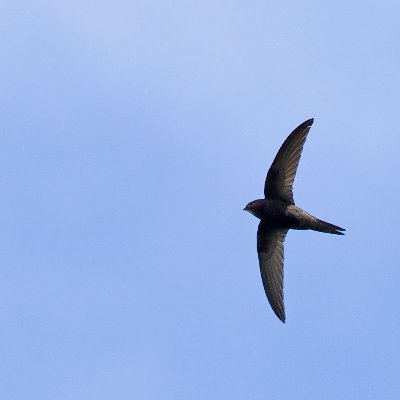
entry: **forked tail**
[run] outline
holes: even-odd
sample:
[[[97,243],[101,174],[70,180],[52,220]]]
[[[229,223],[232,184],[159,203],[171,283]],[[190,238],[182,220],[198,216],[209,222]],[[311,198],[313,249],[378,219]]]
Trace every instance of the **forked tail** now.
[[[344,235],[343,231],[345,231],[345,229],[319,219],[316,219],[316,220],[312,226],[311,230],[312,229],[316,231],[327,233],[340,235]]]

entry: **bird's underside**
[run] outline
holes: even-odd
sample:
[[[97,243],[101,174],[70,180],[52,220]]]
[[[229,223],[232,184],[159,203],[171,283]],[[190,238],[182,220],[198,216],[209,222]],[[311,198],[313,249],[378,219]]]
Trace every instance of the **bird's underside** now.
[[[316,218],[294,204],[293,193],[293,184],[304,143],[313,122],[313,118],[304,122],[291,133],[280,148],[267,174],[264,189],[265,199],[256,200],[248,204],[245,209],[260,219],[257,234],[257,250],[262,280],[268,300],[273,310],[281,321],[285,323],[285,315],[283,291],[283,281],[284,243],[288,229],[298,229],[302,230],[309,229],[332,234],[343,235],[344,229]]]

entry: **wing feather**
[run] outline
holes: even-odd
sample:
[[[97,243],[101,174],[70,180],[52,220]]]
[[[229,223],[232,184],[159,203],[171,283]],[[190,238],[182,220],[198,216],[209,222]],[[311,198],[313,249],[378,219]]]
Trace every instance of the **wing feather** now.
[[[293,192],[293,184],[303,147],[307,137],[307,135],[313,123],[313,119],[309,119],[300,125],[289,135],[280,148],[268,172],[265,183],[264,192],[266,198],[280,200],[294,205]]]
[[[284,274],[283,270],[284,254],[284,241],[288,230],[282,229],[272,229],[264,222],[260,222],[257,233],[257,249],[262,280],[266,295],[273,311],[282,322],[285,322],[285,317],[283,289],[283,278]]]

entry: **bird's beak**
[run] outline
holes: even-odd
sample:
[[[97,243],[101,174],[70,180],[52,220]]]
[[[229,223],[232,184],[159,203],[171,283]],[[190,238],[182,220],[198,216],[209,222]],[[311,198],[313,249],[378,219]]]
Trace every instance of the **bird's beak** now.
[[[243,211],[247,211],[247,205],[246,205],[243,210]]]

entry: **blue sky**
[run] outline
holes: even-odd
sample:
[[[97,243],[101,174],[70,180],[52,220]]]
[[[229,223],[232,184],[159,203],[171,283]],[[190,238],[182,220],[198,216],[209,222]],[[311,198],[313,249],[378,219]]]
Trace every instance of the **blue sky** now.
[[[188,1],[47,2],[3,1],[0,16],[0,70],[2,129],[0,137],[0,262],[0,355],[0,393],[2,399],[266,399],[396,399],[399,393],[400,275],[397,253],[399,233],[399,149],[400,34],[398,2]],[[263,291],[255,247],[257,220],[241,210],[247,202],[262,196],[265,174],[281,143],[292,129],[311,116],[315,118],[299,167],[294,190],[296,203],[316,216],[348,229],[344,238],[312,232],[290,232],[286,240],[285,281],[286,325],[282,324],[271,311]]]

